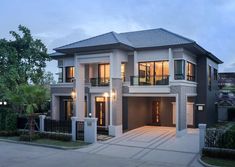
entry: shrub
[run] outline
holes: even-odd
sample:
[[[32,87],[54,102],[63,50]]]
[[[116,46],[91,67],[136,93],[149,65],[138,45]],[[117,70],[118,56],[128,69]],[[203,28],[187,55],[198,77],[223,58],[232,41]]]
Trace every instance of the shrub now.
[[[233,160],[235,156],[235,150],[231,149],[225,149],[217,148],[213,148],[205,147],[207,148],[203,148],[202,153],[203,156],[206,156],[216,158],[232,159]]]
[[[17,136],[20,134],[16,131],[0,131],[0,136],[8,137],[11,136]]]
[[[16,113],[12,112],[7,112],[5,119],[5,130],[9,131],[13,131],[17,130],[17,117]]]
[[[0,131],[3,130],[5,130],[5,126],[6,122],[5,124],[6,120],[6,111],[2,109],[0,111]]]

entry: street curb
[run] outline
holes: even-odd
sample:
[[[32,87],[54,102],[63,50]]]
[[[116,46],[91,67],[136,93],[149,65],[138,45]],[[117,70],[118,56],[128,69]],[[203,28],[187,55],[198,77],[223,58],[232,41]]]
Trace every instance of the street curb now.
[[[73,150],[83,148],[87,146],[73,147],[68,147],[58,146],[43,144],[33,143],[21,141],[16,141],[5,139],[0,139],[0,141],[11,143],[20,144],[29,145],[41,147],[51,148],[55,149],[66,150]]]
[[[218,167],[220,166],[211,165],[203,161],[202,160],[200,156],[198,159],[198,161],[199,163],[206,167]]]

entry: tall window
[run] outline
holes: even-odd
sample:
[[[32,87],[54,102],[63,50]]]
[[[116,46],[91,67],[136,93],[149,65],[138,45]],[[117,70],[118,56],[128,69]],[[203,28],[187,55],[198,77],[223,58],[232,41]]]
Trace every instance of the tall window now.
[[[98,83],[101,85],[105,85],[109,83],[110,77],[110,64],[99,64],[98,71]]]
[[[195,65],[189,62],[187,62],[187,80],[190,81],[195,81]]]
[[[66,82],[72,82],[74,77],[74,67],[70,66],[72,67],[66,67]]]
[[[142,85],[151,85],[164,84],[168,84],[169,70],[169,65],[168,61],[159,61],[157,62],[145,62],[139,63],[139,84]]]
[[[58,70],[58,74],[57,72],[58,76],[58,82],[61,83],[63,82],[63,67],[59,67]]]
[[[125,64],[121,64],[121,76],[123,83],[125,80]]]
[[[218,70],[214,68],[214,80],[218,80]]]
[[[212,76],[211,78],[212,73],[211,66],[208,65],[208,86],[209,90],[211,90],[211,86],[212,78],[211,80]]]
[[[177,80],[184,80],[185,78],[185,61],[183,60],[175,60],[174,63],[174,79]]]

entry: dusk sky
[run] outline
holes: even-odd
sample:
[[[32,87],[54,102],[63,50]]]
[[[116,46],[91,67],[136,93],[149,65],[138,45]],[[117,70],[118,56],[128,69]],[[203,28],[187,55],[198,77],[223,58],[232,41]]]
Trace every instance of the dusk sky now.
[[[42,40],[46,45],[49,53],[53,52],[53,48],[93,36],[112,31],[118,32],[122,32],[139,30],[157,28],[164,28],[168,30],[179,34],[194,40],[200,45],[224,61],[224,65],[220,65],[220,71],[235,71],[235,0],[192,0],[188,1],[182,0],[95,0],[91,1],[87,0],[82,1],[76,0],[1,0],[0,7],[0,38],[10,39],[9,30],[17,30],[18,25],[21,24],[29,28],[33,36]],[[55,61],[48,63],[47,70],[55,73],[57,70]]]

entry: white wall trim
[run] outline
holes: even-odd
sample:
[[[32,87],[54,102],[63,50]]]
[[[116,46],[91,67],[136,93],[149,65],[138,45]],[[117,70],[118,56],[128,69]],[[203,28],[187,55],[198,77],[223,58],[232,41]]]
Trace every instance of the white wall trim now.
[[[129,94],[127,93],[122,95],[125,97],[175,97],[179,95],[177,94],[158,94],[144,93],[140,94],[140,93],[133,94]]]
[[[157,86],[129,86],[129,92],[132,93],[170,93],[170,86],[168,85],[163,85],[165,86],[161,85],[161,86],[159,85]]]

